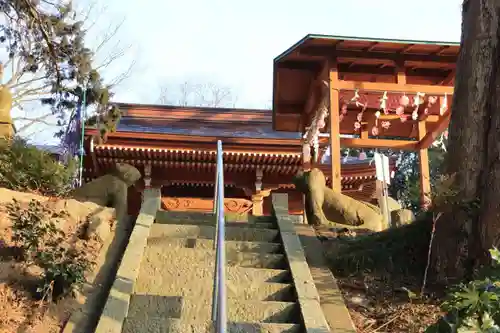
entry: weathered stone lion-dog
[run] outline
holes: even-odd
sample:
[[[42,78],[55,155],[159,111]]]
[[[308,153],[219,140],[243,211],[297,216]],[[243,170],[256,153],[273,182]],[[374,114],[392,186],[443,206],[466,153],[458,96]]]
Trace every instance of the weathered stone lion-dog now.
[[[294,183],[297,189],[306,195],[306,212],[309,223],[313,225],[327,225],[338,228],[345,228],[366,229],[374,231],[380,231],[386,228],[386,224],[379,208],[372,204],[356,200],[326,186],[326,180],[324,175],[321,170],[314,168],[312,170],[299,172],[294,178]]]
[[[115,208],[116,214],[116,220],[121,221],[127,214],[127,194],[128,188],[135,184],[141,177],[140,171],[136,168],[128,164],[118,162],[112,172],[96,179],[72,191],[71,196],[77,200],[82,201],[90,201],[102,206],[111,207]]]
[[[13,103],[13,99],[12,94],[7,86],[0,84],[0,139],[7,140],[11,140],[14,134],[13,120],[11,116],[11,111]],[[2,76],[2,67],[0,63],[0,80]]]

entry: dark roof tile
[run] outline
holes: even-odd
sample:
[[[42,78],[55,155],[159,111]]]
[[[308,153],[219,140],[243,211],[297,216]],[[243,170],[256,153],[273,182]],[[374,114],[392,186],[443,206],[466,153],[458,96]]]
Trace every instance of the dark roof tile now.
[[[208,136],[225,137],[248,138],[279,139],[285,139],[296,140],[302,138],[299,132],[279,132],[272,129],[271,123],[261,123],[261,125],[251,125],[239,124],[233,127],[229,124],[225,123],[209,122],[200,121],[196,122],[180,121],[167,124],[164,122],[158,122],[158,119],[123,117],[116,130],[126,132],[149,133],[168,134],[194,136]]]

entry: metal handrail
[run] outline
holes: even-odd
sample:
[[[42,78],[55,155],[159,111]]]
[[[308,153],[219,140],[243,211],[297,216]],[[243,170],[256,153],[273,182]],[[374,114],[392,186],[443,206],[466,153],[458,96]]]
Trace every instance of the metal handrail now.
[[[224,204],[224,186],[223,163],[223,159],[222,140],[217,140],[217,161],[214,197],[214,203],[213,212],[216,219],[216,232],[214,245],[216,257],[214,276],[213,294],[212,303],[212,320],[216,328],[216,333],[225,333],[227,325],[226,298],[226,283],[225,268],[226,264],[225,253],[225,227]]]

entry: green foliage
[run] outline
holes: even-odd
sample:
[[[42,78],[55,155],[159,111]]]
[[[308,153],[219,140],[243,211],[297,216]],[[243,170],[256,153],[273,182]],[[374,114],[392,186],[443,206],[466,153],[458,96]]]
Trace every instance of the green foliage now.
[[[42,104],[50,107],[53,114],[58,117],[58,125],[65,126],[74,114],[77,105],[85,100],[85,104],[95,106],[98,115],[105,115],[112,107],[109,100],[112,96],[111,87],[104,84],[100,74],[92,64],[94,53],[84,44],[85,30],[83,26],[83,22],[74,20],[76,16],[69,0],[46,1],[20,0],[0,0],[0,14],[3,19],[0,24],[0,48],[4,48],[7,58],[2,63],[12,66],[15,70],[6,86],[11,89],[16,103],[20,103],[26,97],[33,101],[33,96],[39,96]],[[61,130],[57,135],[62,136],[65,132]]]
[[[115,132],[121,118],[121,110],[115,105],[113,105],[103,112],[97,114],[88,119],[85,123],[86,126],[91,126],[99,129],[99,133],[96,137],[97,143],[104,143],[107,139],[109,133]]]
[[[90,268],[91,264],[84,256],[83,254],[74,249],[57,246],[53,246],[44,251],[37,251],[35,263],[44,270],[43,279],[43,284],[37,289],[37,293],[44,295],[50,292],[55,299],[65,295],[75,287],[85,283],[85,272]]]
[[[53,239],[57,241],[63,241],[64,233],[58,229],[53,221],[44,222],[42,219],[50,215],[50,211],[45,206],[41,205],[39,201],[32,200],[29,204],[27,209],[23,209],[15,199],[13,203],[8,204],[7,208],[10,212],[10,216],[14,221],[12,228],[13,233],[12,240],[18,244],[28,256],[28,261],[32,261],[31,252],[34,249],[39,249],[47,238]]]
[[[400,151],[389,149],[362,149],[366,154],[367,158],[373,158],[375,152],[377,151],[388,156],[396,157],[399,162],[394,176],[389,187],[389,195],[401,202],[404,208],[410,209],[417,215],[421,213],[420,200],[419,165],[418,156],[415,152],[405,151]],[[443,172],[446,151],[439,147],[430,147],[428,150],[429,157],[430,179],[431,186],[434,194],[434,188],[438,181],[440,176]],[[362,150],[358,149],[341,149],[342,156],[348,156],[357,157]],[[399,139],[393,137],[389,139]],[[446,145],[446,141],[442,142]]]
[[[389,187],[390,195],[400,201],[404,207],[412,210],[413,212],[418,214],[420,210],[420,190],[419,181],[418,156],[413,152],[400,152],[398,157],[399,161],[397,169]]]
[[[66,194],[71,188],[71,181],[74,174],[75,165],[72,161],[67,167],[57,161],[48,153],[27,145],[24,141],[15,139],[13,142],[0,141],[0,186],[17,191],[35,191],[43,195],[52,196],[58,196]]]
[[[53,221],[54,218],[60,218],[66,216],[67,212],[55,213],[51,212],[48,208],[38,201],[32,200],[26,208],[14,199],[7,207],[8,212],[13,222],[12,228],[14,241],[23,251],[23,256],[27,265],[35,265],[41,268],[43,272],[40,285],[36,292],[43,297],[49,295],[55,299],[66,294],[74,287],[85,282],[85,272],[91,264],[82,253],[65,243],[65,234],[56,225]]]
[[[442,308],[448,314],[426,330],[427,333],[439,333],[443,332],[458,333],[496,333],[500,332],[500,251],[495,248],[490,251],[493,263],[491,267],[475,280],[466,283],[462,283],[452,288],[448,296],[447,300],[443,303]]]
[[[400,201],[405,208],[411,209],[414,213],[419,214],[420,212],[420,181],[419,162],[417,154],[413,152],[399,152],[400,163],[389,188],[390,195]],[[443,172],[443,164],[446,152],[439,148],[432,147],[428,149],[429,160],[430,178],[432,193],[435,193],[435,188],[440,180],[440,176]]]

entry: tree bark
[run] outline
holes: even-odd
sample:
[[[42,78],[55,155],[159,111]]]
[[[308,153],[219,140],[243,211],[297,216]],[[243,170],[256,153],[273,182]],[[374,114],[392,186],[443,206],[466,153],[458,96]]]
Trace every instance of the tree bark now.
[[[493,246],[498,246],[500,237],[500,201],[498,197],[500,193],[500,79],[499,74],[500,0],[465,0],[463,4],[461,45],[456,75],[449,132],[449,144],[446,162],[446,173],[456,177],[454,185],[460,205],[454,205],[451,212],[445,214],[437,221],[432,264],[439,280],[449,281],[463,278],[480,262],[484,263],[487,258],[487,251]],[[478,202],[479,206],[475,207],[473,202]]]

